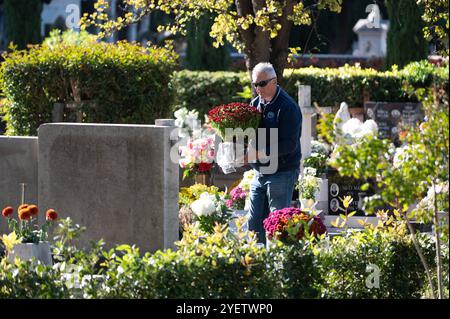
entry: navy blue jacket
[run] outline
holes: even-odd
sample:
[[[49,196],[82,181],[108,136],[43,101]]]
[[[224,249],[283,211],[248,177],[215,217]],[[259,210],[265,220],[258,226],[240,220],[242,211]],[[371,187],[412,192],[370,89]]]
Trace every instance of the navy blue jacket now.
[[[302,116],[298,104],[282,89],[278,86],[277,90],[274,97],[270,103],[263,104],[259,96],[252,100],[250,105],[257,108],[263,113],[259,128],[267,128],[266,133],[266,146],[265,148],[258,145],[258,150],[263,151],[268,155],[270,154],[271,145],[270,144],[270,128],[278,128],[278,171],[284,171],[296,169],[300,168],[301,150],[300,140],[302,123]],[[268,166],[269,163],[263,164],[258,162],[249,164],[258,171],[260,166]]]

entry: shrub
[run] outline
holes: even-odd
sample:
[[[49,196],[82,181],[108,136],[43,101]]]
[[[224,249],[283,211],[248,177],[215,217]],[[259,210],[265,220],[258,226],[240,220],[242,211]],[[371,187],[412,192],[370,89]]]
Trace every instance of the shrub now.
[[[40,264],[35,264],[31,261],[23,261],[12,264],[7,262],[7,258],[3,258],[0,262],[0,299],[7,299],[40,298],[44,299],[65,298],[70,298],[70,292],[64,281],[58,268],[54,268]]]
[[[245,85],[249,85],[247,73],[241,72],[225,72],[191,71],[183,70],[174,74],[173,80],[172,84],[176,92],[176,99],[173,108],[175,110],[185,107],[190,110],[194,109],[198,111],[200,120],[208,113],[208,111],[214,107],[225,103],[236,102],[244,102],[245,100],[236,94],[241,91]]]
[[[448,84],[448,67],[437,67],[426,61],[412,62],[401,70],[394,69],[384,72],[347,65],[339,68],[317,68],[311,67],[285,71],[282,87],[297,101],[298,91],[297,83],[311,86],[311,101],[316,102],[321,106],[337,106],[343,101],[347,102],[350,107],[363,107],[365,100],[397,102],[417,102],[417,98],[409,93],[407,85],[416,89],[430,87],[433,81],[446,88]],[[205,72],[183,71],[175,73],[173,83],[177,93],[174,109],[185,107],[190,110],[195,109],[199,111],[201,116],[214,106],[235,101],[249,102],[238,94],[249,88],[250,84],[247,72]]]
[[[409,235],[401,232],[377,228],[359,232],[351,231],[342,236],[336,236],[330,240],[306,241],[285,245],[279,242],[268,250],[257,245],[254,237],[242,232],[230,234],[228,229],[218,225],[211,235],[191,226],[185,233],[182,240],[177,243],[178,251],[168,250],[140,255],[138,247],[122,245],[108,251],[103,250],[101,241],[86,251],[81,250],[68,254],[59,254],[63,259],[53,266],[34,265],[30,262],[10,263],[4,257],[0,262],[0,298],[189,298],[193,299],[204,298],[418,298],[424,296],[426,281],[424,271]],[[435,245],[430,234],[418,234],[417,238],[427,260],[434,267]],[[378,266],[380,273],[379,288],[369,288],[365,283],[374,270],[366,268],[371,265]],[[445,265],[445,283],[448,284],[448,244],[443,251],[443,261]],[[60,239],[62,245],[71,244]]]
[[[69,32],[64,34],[53,33],[51,38],[46,40],[44,44],[32,47],[29,51],[13,51],[5,56],[5,60],[0,69],[0,90],[6,98],[4,105],[5,119],[7,123],[7,134],[16,135],[35,135],[39,126],[44,123],[52,121],[53,104],[57,102],[90,101],[83,105],[83,122],[116,123],[133,123],[152,124],[156,118],[168,117],[171,113],[170,108],[173,95],[170,84],[171,77],[176,65],[176,57],[172,50],[161,48],[150,48],[146,49],[139,45],[122,42],[113,44],[102,42],[98,43],[88,35],[77,36]],[[65,120],[73,120],[73,114],[65,112]]]
[[[318,255],[318,263],[323,275],[322,298],[420,298],[426,283],[426,279],[422,265],[410,237],[393,235],[388,233],[368,231],[357,233],[349,232],[346,236],[334,238],[328,247],[322,249]],[[366,285],[366,281],[370,275],[374,273],[375,269],[379,270],[379,288],[375,287],[370,288]],[[427,249],[433,248],[430,244]]]
[[[123,256],[118,258],[114,250],[110,251],[106,262],[107,270],[104,274],[105,280],[99,292],[99,297],[114,298],[118,297],[125,298],[266,298],[271,296],[274,285],[268,282],[265,276],[264,249],[257,247],[254,240],[244,241],[228,236],[226,231],[221,230],[219,225],[215,233],[210,235],[191,227],[190,231],[185,233],[177,251],[170,250],[158,251],[152,255],[146,254],[140,258],[137,248],[123,246],[116,248],[127,253]]]

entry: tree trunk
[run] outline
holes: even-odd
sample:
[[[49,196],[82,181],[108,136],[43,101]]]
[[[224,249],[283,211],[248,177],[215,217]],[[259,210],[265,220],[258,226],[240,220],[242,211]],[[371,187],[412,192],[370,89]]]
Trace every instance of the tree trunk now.
[[[289,40],[292,24],[292,23],[288,18],[292,13],[294,5],[293,0],[286,0],[286,4],[283,10],[283,15],[279,18],[279,22],[282,27],[279,31],[278,36],[271,41],[270,61],[274,67],[277,74],[278,81],[281,82],[283,81],[283,73],[285,68],[287,64],[287,60],[289,53]]]
[[[251,82],[252,80],[252,71],[255,65],[261,62],[270,62],[274,67],[279,82],[283,81],[283,72],[287,63],[289,40],[292,22],[288,20],[288,16],[292,14],[293,6],[293,0],[287,0],[283,10],[283,14],[277,21],[282,27],[279,31],[278,36],[271,41],[269,31],[265,31],[260,27],[253,24],[246,30],[239,28],[244,44],[244,51],[246,62],[246,66],[249,76]],[[236,0],[235,2],[239,16],[251,15],[255,16],[257,11],[264,8],[265,4],[265,0]],[[252,96],[257,94],[252,86]]]

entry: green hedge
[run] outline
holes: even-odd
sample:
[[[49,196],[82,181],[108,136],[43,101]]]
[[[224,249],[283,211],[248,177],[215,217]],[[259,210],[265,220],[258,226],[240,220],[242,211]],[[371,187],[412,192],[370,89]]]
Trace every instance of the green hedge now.
[[[174,111],[180,108],[185,107],[189,109],[195,109],[199,111],[199,115],[201,119],[212,107],[231,102],[243,102],[248,100],[237,95],[243,90],[244,86],[249,84],[248,73],[240,72],[231,72],[219,71],[215,72],[201,71],[194,71],[182,70],[184,71],[175,72],[172,83],[176,91],[176,98],[173,107]]]
[[[398,102],[417,101],[416,97],[410,94],[410,88],[417,89],[430,87],[433,82],[441,86],[448,87],[448,66],[439,68],[425,61],[411,63],[401,70],[394,69],[390,71],[382,72],[371,69],[364,69],[353,66],[348,66],[337,68],[317,68],[311,67],[285,71],[282,85],[293,98],[297,99],[298,94],[297,83],[311,86],[311,102],[316,102],[321,106],[338,106],[342,101],[346,101],[350,107],[363,107],[364,100]],[[243,91],[245,87],[249,88],[250,82],[247,72],[206,72],[184,71],[175,73],[173,84],[177,91],[177,101],[174,109],[184,106],[190,109],[197,109],[204,115],[209,109],[217,105],[234,101],[243,101],[247,100],[237,96],[238,92]]]
[[[4,258],[0,263],[0,298],[70,298],[82,296],[86,298],[330,298],[418,298],[424,295],[427,283],[424,270],[410,237],[382,232],[353,232],[344,237],[336,237],[330,241],[321,240],[317,243],[303,242],[291,246],[279,245],[268,250],[257,246],[254,241],[243,240],[240,236],[232,237],[221,231],[212,234],[196,233],[185,233],[177,251],[167,250],[141,256],[137,248],[123,245],[109,251],[95,249],[91,252],[77,252],[74,258],[68,259],[54,267],[34,266],[30,263],[16,265],[7,263]],[[434,242],[430,235],[418,234],[419,243],[432,270],[436,267],[434,260]],[[76,268],[84,278],[78,287],[71,281],[62,280],[61,274],[67,273],[75,261]],[[380,269],[379,288],[366,286],[366,279],[374,272],[367,268],[371,263]],[[448,245],[443,252],[446,277],[444,285],[448,285]]]
[[[170,106],[173,100],[173,92],[170,85],[171,76],[176,66],[176,55],[167,49],[157,48],[146,49],[141,46],[124,42],[113,44],[95,41],[88,34],[76,35],[68,33],[61,35],[55,34],[42,45],[36,46],[28,51],[15,51],[5,56],[5,61],[0,68],[0,88],[5,98],[4,109],[8,135],[36,135],[39,126],[52,120],[53,104],[57,102],[67,103],[78,99],[94,101],[96,108],[84,107],[83,122],[118,123],[138,123],[153,124],[155,118],[164,118],[171,115]],[[65,121],[74,121],[74,112],[66,112]]]

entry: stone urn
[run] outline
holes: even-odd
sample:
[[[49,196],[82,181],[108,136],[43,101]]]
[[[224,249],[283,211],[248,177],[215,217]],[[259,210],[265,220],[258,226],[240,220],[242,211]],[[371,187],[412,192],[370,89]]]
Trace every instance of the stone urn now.
[[[16,257],[24,261],[30,260],[30,259],[34,258],[35,262],[40,261],[42,264],[50,266],[53,264],[52,259],[50,245],[48,242],[41,242],[37,243],[21,243],[14,245],[13,249],[8,253],[8,260],[13,263]]]

